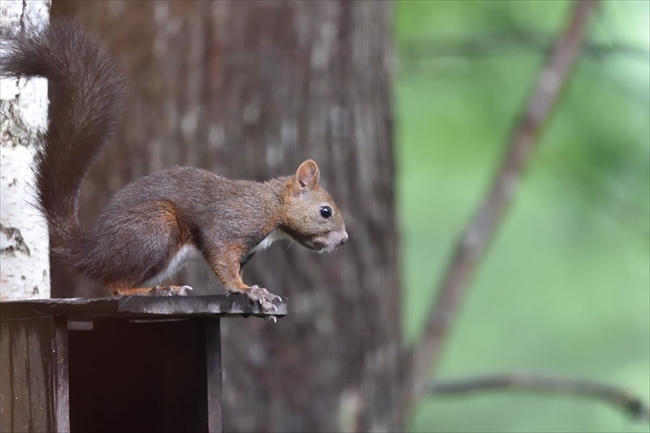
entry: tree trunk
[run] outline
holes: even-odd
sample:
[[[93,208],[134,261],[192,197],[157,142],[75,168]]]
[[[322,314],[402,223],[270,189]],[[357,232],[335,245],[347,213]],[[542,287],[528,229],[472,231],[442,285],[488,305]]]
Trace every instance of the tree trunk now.
[[[351,241],[330,255],[316,255],[296,245],[276,244],[247,265],[244,281],[258,284],[289,299],[289,316],[274,324],[253,318],[224,320],[224,407],[226,431],[397,431],[404,426],[398,403],[400,392],[401,313],[394,186],[393,130],[391,106],[392,11],[390,2],[321,1],[317,2],[73,2],[54,0],[53,17],[77,16],[102,34],[127,76],[128,91],[123,128],[110,150],[100,158],[83,188],[82,219],[90,226],[110,195],[130,180],[174,164],[200,166],[224,176],[259,180],[293,173],[303,159],[314,158],[320,166],[322,182],[343,211]],[[224,292],[206,266],[192,266],[178,280],[214,292]],[[60,274],[55,280],[57,288],[66,287]]]
[[[30,166],[33,162],[38,129],[45,127],[47,114],[47,82],[43,79],[0,79],[0,168],[1,172],[0,181],[0,257],[2,264],[0,275],[0,301],[45,298],[50,298],[50,273],[48,231],[46,219],[35,205],[36,201],[33,188],[34,176]],[[14,29],[32,25],[45,25],[49,19],[49,1],[15,2],[0,2],[0,17],[2,25]]]

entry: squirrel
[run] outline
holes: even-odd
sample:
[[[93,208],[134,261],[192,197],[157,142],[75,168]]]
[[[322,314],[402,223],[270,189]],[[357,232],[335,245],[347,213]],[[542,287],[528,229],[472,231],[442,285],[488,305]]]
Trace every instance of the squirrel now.
[[[66,264],[90,279],[101,283],[114,295],[132,295],[185,296],[189,286],[163,286],[157,285],[178,271],[189,258],[203,257],[225,289],[231,294],[244,293],[266,312],[277,311],[274,302],[282,299],[257,285],[249,286],[242,281],[242,268],[257,251],[267,248],[276,240],[289,239],[317,252],[330,252],[347,241],[348,237],[342,215],[328,192],[319,185],[320,170],[313,160],[305,160],[293,175],[275,178],[263,182],[228,179],[202,169],[189,167],[172,167],[138,179],[128,184],[111,198],[91,231],[84,231],[78,216],[80,188],[91,165],[110,140],[121,118],[121,106],[124,94],[124,79],[110,55],[97,36],[73,21],[57,21],[38,29],[13,30],[0,28],[0,40],[3,49],[0,58],[0,76],[11,78],[45,77],[49,82],[48,125],[40,135],[35,160],[35,186],[37,201],[48,222],[52,252]]]

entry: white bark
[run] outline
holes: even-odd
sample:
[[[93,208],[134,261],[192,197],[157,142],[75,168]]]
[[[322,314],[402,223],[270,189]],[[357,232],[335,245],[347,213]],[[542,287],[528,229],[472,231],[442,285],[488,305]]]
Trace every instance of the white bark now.
[[[47,108],[47,81],[43,79],[20,80],[0,78],[0,301],[43,298],[50,298],[49,251],[48,229],[45,218],[35,205],[34,179],[31,167],[35,151],[36,131],[46,126]],[[50,1],[13,1],[0,1],[0,19],[2,25],[12,27],[42,25],[49,20]]]

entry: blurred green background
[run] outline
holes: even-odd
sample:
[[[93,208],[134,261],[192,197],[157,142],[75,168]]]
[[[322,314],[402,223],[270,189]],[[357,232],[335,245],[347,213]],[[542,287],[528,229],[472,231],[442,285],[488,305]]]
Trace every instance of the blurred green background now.
[[[544,131],[539,148],[515,202],[476,277],[451,338],[439,372],[441,378],[504,371],[534,371],[579,376],[626,387],[650,400],[650,63],[650,2],[616,0],[604,2],[589,26],[589,42],[556,111]],[[412,339],[417,333],[455,241],[491,181],[503,153],[511,129],[526,100],[544,58],[544,49],[564,26],[572,4],[562,1],[401,1],[396,3],[396,42],[400,58],[395,86],[401,228],[404,241],[403,264],[406,292],[404,329]],[[648,424],[633,422],[603,402],[537,394],[502,393],[432,399],[421,405],[410,427],[416,431],[649,431]]]

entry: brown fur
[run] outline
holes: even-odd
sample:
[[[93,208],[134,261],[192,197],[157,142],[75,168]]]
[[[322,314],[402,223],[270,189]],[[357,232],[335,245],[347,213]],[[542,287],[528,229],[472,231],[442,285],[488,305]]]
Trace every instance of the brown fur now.
[[[135,295],[149,295],[156,294],[156,290],[161,288],[153,287],[140,287],[134,288],[118,286],[112,286],[108,288],[111,294],[118,295],[132,296]],[[164,288],[172,291],[179,292],[183,290],[183,286],[175,286],[171,285]]]
[[[47,132],[43,135],[36,168],[39,200],[48,220],[54,243],[52,250],[89,278],[103,282],[112,292],[122,294],[150,294],[152,289],[141,287],[144,283],[161,275],[178,259],[177,255],[190,245],[201,253],[228,292],[244,292],[267,308],[275,297],[262,289],[243,284],[240,268],[253,256],[256,246],[274,231],[285,232],[302,245],[313,250],[330,251],[348,240],[343,219],[332,198],[319,184],[319,168],[313,160],[304,161],[293,175],[260,182],[227,179],[197,168],[177,167],[155,173],[128,184],[110,200],[92,231],[84,234],[77,216],[79,191],[83,178],[96,156],[108,142],[117,121],[122,95],[122,79],[114,64],[99,43],[74,23],[53,23],[43,31],[12,34],[3,29],[0,35],[9,42],[9,48],[0,60],[2,74],[6,76],[42,76],[50,79],[49,123]],[[331,207],[331,218],[321,215],[321,206]]]

